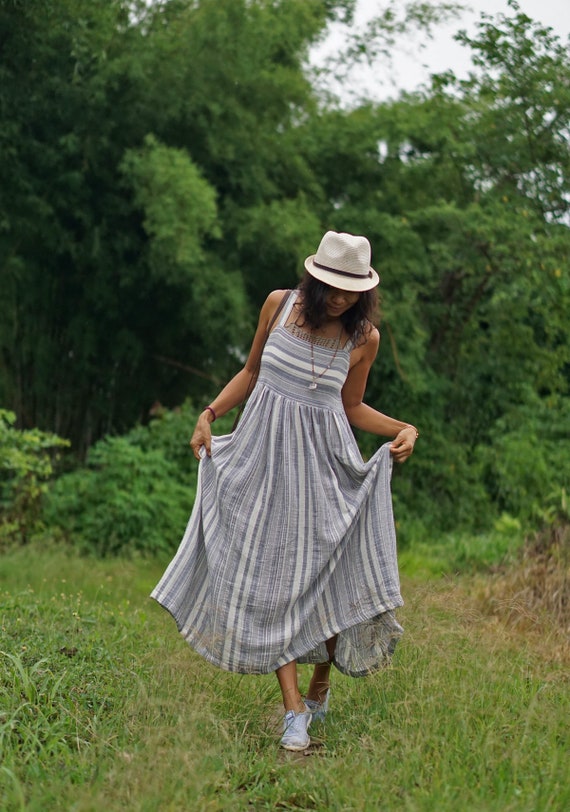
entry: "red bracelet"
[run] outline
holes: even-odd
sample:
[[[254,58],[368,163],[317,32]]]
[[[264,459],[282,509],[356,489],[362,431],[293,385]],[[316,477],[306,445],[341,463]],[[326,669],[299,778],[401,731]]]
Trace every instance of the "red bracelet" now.
[[[216,414],[213,408],[209,405],[204,408],[204,411],[210,411],[212,415],[213,419],[212,422],[214,422],[217,418]]]

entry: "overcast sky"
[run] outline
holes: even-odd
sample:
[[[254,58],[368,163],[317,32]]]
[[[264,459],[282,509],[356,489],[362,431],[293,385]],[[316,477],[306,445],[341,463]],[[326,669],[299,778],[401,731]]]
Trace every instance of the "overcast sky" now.
[[[462,5],[469,6],[473,11],[462,14],[461,18],[439,29],[432,41],[428,41],[425,50],[418,50],[418,40],[411,43],[402,42],[401,47],[393,56],[393,62],[388,72],[378,67],[373,71],[364,67],[351,79],[350,86],[343,89],[342,96],[348,97],[361,94],[367,97],[378,100],[396,96],[400,90],[413,90],[428,80],[430,73],[437,73],[451,69],[460,77],[465,76],[470,66],[470,51],[453,40],[454,33],[461,28],[471,33],[482,12],[494,15],[502,12],[509,16],[513,13],[507,4],[507,0],[463,0]],[[520,10],[533,19],[552,29],[567,44],[570,31],[570,0],[519,0]],[[358,0],[356,20],[359,26],[386,7],[386,0]],[[322,58],[334,45],[337,34],[333,34],[330,41],[319,48],[313,57],[319,64]],[[336,93],[341,88],[332,86]]]

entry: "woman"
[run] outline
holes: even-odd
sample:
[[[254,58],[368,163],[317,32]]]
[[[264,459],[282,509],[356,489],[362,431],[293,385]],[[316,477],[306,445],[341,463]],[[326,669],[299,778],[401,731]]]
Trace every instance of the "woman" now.
[[[379,346],[379,333],[370,320],[376,310],[378,275],[370,266],[370,244],[365,237],[330,231],[325,234],[315,255],[307,257],[305,278],[294,292],[272,291],[263,306],[249,357],[244,367],[200,415],[190,445],[200,464],[196,501],[181,546],[151,596],[172,613],[183,636],[202,656],[222,668],[243,673],[277,673],[285,711],[282,747],[302,751],[311,743],[307,730],[312,719],[324,719],[328,708],[331,664],[350,675],[361,676],[387,663],[402,632],[392,613],[401,604],[390,491],[391,460],[402,462],[412,453],[418,433],[414,426],[384,415],[362,402],[369,371]],[[253,378],[257,381],[236,430],[228,436],[211,437],[211,422],[241,403]],[[363,461],[349,425],[395,440],[382,446],[368,462]],[[302,698],[297,681],[297,662],[315,664],[306,698]]]

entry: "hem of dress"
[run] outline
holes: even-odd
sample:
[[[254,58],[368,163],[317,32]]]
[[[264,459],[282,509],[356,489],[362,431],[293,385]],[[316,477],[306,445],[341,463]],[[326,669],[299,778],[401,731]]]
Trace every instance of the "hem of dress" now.
[[[362,623],[372,620],[400,608],[405,604],[403,600],[370,616],[342,628],[329,634],[322,640],[316,642],[304,652],[294,654],[284,662],[278,662],[268,667],[258,669],[242,666],[233,667],[222,662],[211,654],[210,650],[196,642],[189,634],[185,634],[182,626],[171,608],[158,597],[153,590],[150,595],[173,619],[181,636],[190,647],[205,660],[216,667],[229,673],[256,675],[264,675],[272,673],[289,662],[301,660],[327,639],[347,631]],[[332,663],[339,672],[346,676],[357,678],[367,676],[382,670],[389,664],[395,646],[389,651],[389,655],[384,662],[379,662],[377,666],[357,671],[352,671],[341,666],[334,657]],[[308,662],[299,664],[313,664]]]

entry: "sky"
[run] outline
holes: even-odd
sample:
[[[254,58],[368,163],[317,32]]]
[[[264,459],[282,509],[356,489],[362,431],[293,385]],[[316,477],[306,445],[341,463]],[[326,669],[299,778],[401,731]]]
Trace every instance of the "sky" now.
[[[373,69],[363,66],[352,76],[348,86],[341,88],[331,83],[331,89],[345,99],[360,94],[370,99],[381,100],[397,96],[401,90],[414,90],[429,80],[430,74],[452,69],[459,78],[466,76],[470,67],[470,51],[453,40],[454,33],[461,28],[473,33],[482,12],[493,15],[503,13],[510,17],[513,13],[505,0],[458,0],[462,5],[470,7],[461,17],[438,29],[432,41],[428,41],[425,50],[419,50],[419,37],[410,43],[403,42],[394,54],[389,69]],[[521,11],[538,22],[553,29],[554,33],[567,43],[570,32],[570,0],[518,0]],[[386,7],[386,0],[357,0],[356,22],[359,26]],[[338,42],[339,33],[333,33],[329,39],[313,53],[313,61],[317,65]]]

